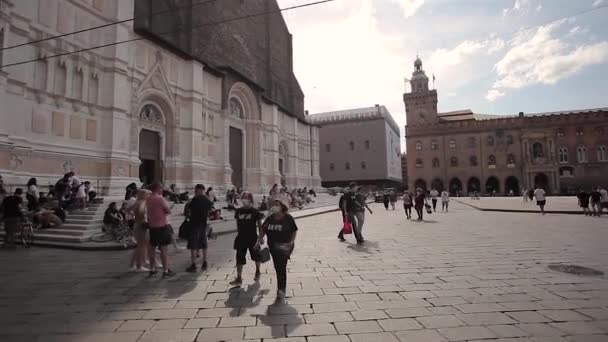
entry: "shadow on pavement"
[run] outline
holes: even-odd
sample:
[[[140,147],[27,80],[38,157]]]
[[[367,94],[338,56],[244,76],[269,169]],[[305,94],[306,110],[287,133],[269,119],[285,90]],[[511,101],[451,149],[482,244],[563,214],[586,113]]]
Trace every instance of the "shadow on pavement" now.
[[[271,326],[271,335],[275,338],[279,338],[286,337],[298,327],[304,323],[302,317],[298,316],[298,310],[286,303],[276,303],[267,307],[266,315],[261,316],[257,316],[262,325]]]
[[[353,244],[348,244],[347,247],[348,248],[354,251],[359,252],[370,254],[376,253],[380,251],[379,245],[377,242],[366,240],[363,245]]]

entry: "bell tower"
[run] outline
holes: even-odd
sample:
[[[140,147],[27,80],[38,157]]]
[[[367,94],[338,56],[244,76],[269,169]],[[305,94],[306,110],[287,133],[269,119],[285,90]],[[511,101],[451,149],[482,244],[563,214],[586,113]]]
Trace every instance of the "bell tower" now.
[[[434,123],[438,121],[437,112],[437,104],[438,100],[436,90],[429,90],[429,80],[422,67],[422,62],[418,56],[414,63],[414,71],[410,80],[411,92],[404,94],[403,98],[406,109],[407,126],[414,126],[424,124]]]

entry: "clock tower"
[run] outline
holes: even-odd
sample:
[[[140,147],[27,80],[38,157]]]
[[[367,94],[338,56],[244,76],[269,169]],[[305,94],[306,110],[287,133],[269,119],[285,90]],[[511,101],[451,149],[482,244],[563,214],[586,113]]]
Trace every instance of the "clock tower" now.
[[[410,80],[411,89],[411,93],[405,93],[403,97],[406,109],[407,126],[414,126],[424,124],[434,123],[438,121],[437,112],[437,94],[436,90],[429,90],[429,80],[422,68],[422,62],[418,56],[414,63],[414,71]]]

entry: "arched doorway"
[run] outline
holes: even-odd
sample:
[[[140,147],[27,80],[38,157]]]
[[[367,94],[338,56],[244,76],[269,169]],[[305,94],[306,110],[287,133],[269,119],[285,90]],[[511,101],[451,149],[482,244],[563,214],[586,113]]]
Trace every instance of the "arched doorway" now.
[[[232,171],[231,180],[233,186],[238,187],[243,187],[243,134],[241,130],[234,127],[229,127],[229,160]]]
[[[162,171],[161,146],[160,133],[146,129],[142,129],[139,134],[139,157],[141,161],[139,169],[139,178],[142,183],[146,185],[156,182],[162,182],[163,178]]]
[[[426,190],[427,188],[427,182],[422,179],[418,179],[414,184],[414,190],[419,188],[423,190]]]
[[[457,178],[453,178],[450,180],[449,187],[449,191],[451,196],[455,196],[455,197],[459,196],[462,192],[462,182]]]
[[[549,179],[547,175],[543,173],[538,173],[534,178],[534,184],[535,188],[541,188],[545,190],[546,192],[550,192],[549,183]]]
[[[279,167],[279,172],[281,176],[281,183],[283,187],[285,187],[287,182],[286,180],[286,176],[288,172],[288,151],[287,144],[285,141],[281,141],[279,145],[279,161],[278,159]]]
[[[444,187],[444,185],[441,179],[437,178],[436,178],[432,181],[431,188],[436,190],[440,192],[443,191]]]
[[[499,181],[496,177],[492,176],[487,179],[486,184],[486,193],[489,194],[494,194],[494,193],[498,194],[500,191],[500,185]]]
[[[520,192],[519,181],[516,177],[512,176],[509,176],[505,181],[505,194],[509,195],[512,191],[513,195],[518,196],[519,196]]]
[[[467,186],[467,192],[468,194],[477,193],[481,190],[480,184],[480,180],[479,179],[475,177],[471,177],[468,181]]]

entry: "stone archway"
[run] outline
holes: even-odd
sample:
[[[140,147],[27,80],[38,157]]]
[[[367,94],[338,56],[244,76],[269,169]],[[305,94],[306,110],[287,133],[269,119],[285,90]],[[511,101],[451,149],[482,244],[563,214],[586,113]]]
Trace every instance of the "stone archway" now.
[[[457,178],[453,178],[450,180],[449,187],[450,196],[459,196],[462,192],[462,182]]]
[[[286,177],[289,171],[289,154],[288,147],[286,141],[281,141],[279,145],[279,154],[278,165],[279,171],[281,178],[281,182],[282,186],[286,186],[287,181]]]
[[[437,190],[438,192],[442,192],[444,189],[444,185],[442,180],[438,178],[436,178],[432,181],[431,186],[431,188]]]
[[[496,194],[500,193],[500,184],[499,180],[496,177],[492,176],[487,179],[485,189],[486,187],[486,193],[488,194],[492,194],[496,193]]]
[[[512,193],[515,197],[520,195],[520,190],[519,181],[516,177],[512,176],[506,178],[505,183],[505,194],[508,195],[512,192]]]
[[[476,177],[472,177],[468,180],[467,185],[467,193],[469,194],[478,193],[481,189],[480,184],[480,180]]]
[[[423,190],[427,190],[427,184],[425,180],[421,179],[417,179],[414,184],[414,189],[412,190],[415,190],[419,188]]]

